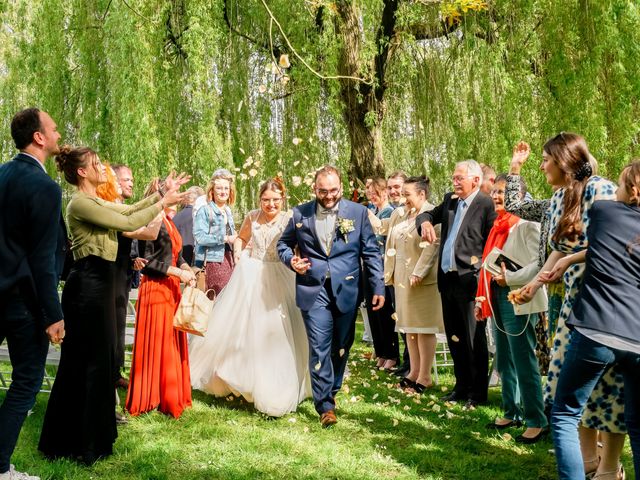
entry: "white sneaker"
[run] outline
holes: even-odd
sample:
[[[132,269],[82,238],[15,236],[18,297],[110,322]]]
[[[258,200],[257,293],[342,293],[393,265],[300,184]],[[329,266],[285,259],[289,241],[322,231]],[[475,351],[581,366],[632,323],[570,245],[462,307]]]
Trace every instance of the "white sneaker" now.
[[[41,477],[28,475],[27,473],[16,471],[14,465],[10,465],[10,470],[0,475],[0,480],[40,480]]]

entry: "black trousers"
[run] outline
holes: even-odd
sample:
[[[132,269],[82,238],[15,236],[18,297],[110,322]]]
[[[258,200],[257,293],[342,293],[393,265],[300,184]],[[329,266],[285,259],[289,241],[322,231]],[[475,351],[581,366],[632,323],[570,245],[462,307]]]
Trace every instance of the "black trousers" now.
[[[394,294],[392,286],[385,286],[385,303],[382,309],[374,311],[372,308],[371,301],[373,293],[368,281],[364,280],[362,284],[363,286],[365,302],[376,356],[387,359],[399,359],[399,348],[398,335],[395,330],[395,321],[392,317],[394,310]],[[363,276],[365,279],[369,277],[366,267]]]
[[[126,318],[132,277],[129,273],[130,263],[130,258],[122,259],[118,258],[115,263],[115,279],[114,283],[115,295],[115,312],[116,334],[116,349],[114,365],[115,369],[115,378],[121,377],[121,369],[124,368],[125,348]]]
[[[14,450],[19,434],[28,412],[33,406],[43,380],[45,363],[49,344],[43,325],[35,319],[19,292],[15,291],[11,293],[0,294],[0,344],[6,339],[9,350],[12,369],[12,382],[3,402],[0,408],[0,473],[4,473],[9,470],[11,456]]]
[[[448,345],[453,359],[456,382],[454,392],[477,402],[486,402],[488,393],[488,351],[486,333],[486,321],[477,322],[474,315],[475,296],[477,289],[477,277],[472,273],[460,276],[455,272],[448,272],[445,276],[441,289],[441,298],[444,322]]]
[[[76,458],[87,464],[93,464],[98,458],[110,455],[117,435],[115,412],[115,371],[114,367],[116,330],[115,323],[115,264],[94,255],[75,261],[64,287],[62,299],[66,333],[61,352],[61,359],[44,418],[39,445],[39,449],[49,458],[65,457]]]

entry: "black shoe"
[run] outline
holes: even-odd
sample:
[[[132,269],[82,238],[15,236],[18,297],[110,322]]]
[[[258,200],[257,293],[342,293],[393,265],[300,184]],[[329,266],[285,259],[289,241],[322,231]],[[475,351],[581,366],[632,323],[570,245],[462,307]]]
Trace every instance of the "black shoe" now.
[[[415,382],[406,377],[405,377],[403,378],[402,378],[399,384],[402,389],[411,388],[415,388],[416,384]]]
[[[449,402],[452,402],[465,401],[468,399],[467,395],[462,394],[454,390],[454,391],[441,397],[441,400]]]
[[[463,408],[469,410],[475,410],[479,404],[477,401],[470,399],[468,399]]]
[[[400,366],[390,370],[394,375],[401,377],[405,377],[409,372],[409,368],[403,365]]]
[[[536,443],[548,435],[549,431],[548,427],[544,427],[536,436],[532,437],[525,437],[522,435],[518,435],[515,439],[516,443],[527,444],[534,444]]]
[[[486,424],[485,428],[489,429],[502,430],[513,427],[520,427],[522,426],[522,422],[518,420],[512,420],[508,423],[504,424],[497,424],[493,422]]]

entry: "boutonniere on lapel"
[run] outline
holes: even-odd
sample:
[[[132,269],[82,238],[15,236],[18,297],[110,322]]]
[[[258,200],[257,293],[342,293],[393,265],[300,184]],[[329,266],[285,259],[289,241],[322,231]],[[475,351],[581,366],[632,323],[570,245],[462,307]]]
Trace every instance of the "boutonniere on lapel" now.
[[[338,231],[341,233],[345,243],[348,243],[348,234],[355,230],[354,221],[353,219],[343,218],[338,217],[336,221],[338,227]]]

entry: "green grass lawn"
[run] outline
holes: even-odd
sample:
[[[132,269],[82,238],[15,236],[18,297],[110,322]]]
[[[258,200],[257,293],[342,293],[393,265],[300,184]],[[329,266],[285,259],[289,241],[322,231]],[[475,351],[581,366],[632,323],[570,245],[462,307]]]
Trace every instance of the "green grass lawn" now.
[[[496,388],[490,390],[490,405],[466,412],[460,405],[445,404],[438,398],[452,386],[452,376],[445,374],[440,377],[441,384],[419,396],[408,396],[395,387],[396,378],[373,368],[373,363],[363,356],[370,348],[356,341],[349,363],[351,374],[337,398],[339,423],[332,429],[322,429],[311,400],[304,401],[296,413],[275,420],[255,412],[251,405],[239,400],[218,399],[194,391],[194,406],[177,421],[156,412],[131,419],[128,425],[120,427],[114,455],[88,468],[66,460],[50,462],[42,458],[36,448],[48,396],[40,393],[33,414],[26,421],[13,460],[18,468],[45,479],[143,479],[172,480],[269,478],[358,479],[527,479],[554,479],[556,475],[550,440],[531,446],[520,446],[513,441],[520,428],[498,433],[486,430],[483,426],[499,415],[500,393]],[[628,442],[623,462],[627,469],[627,479],[634,479]]]

